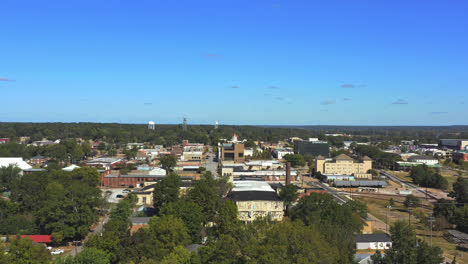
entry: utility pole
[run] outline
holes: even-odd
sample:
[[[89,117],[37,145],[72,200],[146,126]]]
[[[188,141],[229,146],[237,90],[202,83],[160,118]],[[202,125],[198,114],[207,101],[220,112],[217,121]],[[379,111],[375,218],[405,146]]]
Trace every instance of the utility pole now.
[[[386,232],[388,235],[388,214],[390,210],[392,207],[393,206],[387,205],[387,210],[388,208],[386,216]]]
[[[428,221],[430,224],[430,245],[432,248],[432,234],[433,222],[435,222],[435,220],[433,216],[430,216],[428,220]]]
[[[409,225],[411,225],[411,220],[412,208],[412,204],[413,206],[412,202],[410,202],[408,207],[409,219],[408,217]]]

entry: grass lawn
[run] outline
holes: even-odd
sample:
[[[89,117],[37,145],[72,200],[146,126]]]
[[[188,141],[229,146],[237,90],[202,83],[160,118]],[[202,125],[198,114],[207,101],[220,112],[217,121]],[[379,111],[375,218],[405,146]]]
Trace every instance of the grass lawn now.
[[[404,197],[393,198],[395,203],[391,211],[389,211],[386,207],[388,200],[379,199],[364,197],[352,197],[355,199],[367,204],[369,213],[380,219],[381,221],[386,222],[387,216],[388,213],[388,222],[391,224],[399,220],[408,221],[408,214],[403,205]],[[422,208],[415,208],[413,212],[414,212],[411,218],[411,222],[415,229],[418,238],[425,240],[428,243],[430,243],[430,230],[417,219],[413,215],[418,212],[426,217],[430,216],[431,210]],[[443,237],[443,232],[439,231],[433,231],[432,235],[432,244],[440,247],[443,251],[445,256],[452,259],[456,252],[460,253],[460,251],[456,249],[456,245],[447,241]],[[457,256],[457,263],[468,263],[468,253],[464,252],[463,257]]]

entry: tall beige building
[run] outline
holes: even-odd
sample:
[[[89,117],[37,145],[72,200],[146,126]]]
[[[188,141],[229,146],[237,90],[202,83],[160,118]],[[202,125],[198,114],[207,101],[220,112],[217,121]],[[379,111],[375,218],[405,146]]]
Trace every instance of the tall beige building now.
[[[316,171],[325,174],[350,175],[360,175],[367,174],[368,169],[372,169],[372,161],[369,157],[365,156],[362,162],[356,162],[350,157],[344,154],[340,154],[332,160],[326,159],[322,156],[318,156],[316,159]]]

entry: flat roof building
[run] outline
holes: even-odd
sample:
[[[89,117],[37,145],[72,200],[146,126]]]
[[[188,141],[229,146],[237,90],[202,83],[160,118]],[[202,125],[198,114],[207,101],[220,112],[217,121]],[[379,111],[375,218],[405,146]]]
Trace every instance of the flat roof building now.
[[[294,153],[303,155],[304,156],[313,156],[315,157],[320,155],[325,157],[329,157],[329,146],[328,142],[324,141],[314,140],[295,140],[294,143]]]
[[[369,157],[365,156],[361,162],[355,162],[354,159],[344,154],[341,154],[336,157],[332,159],[326,159],[322,156],[318,156],[316,159],[316,171],[322,174],[352,175],[357,174],[366,174],[370,168],[372,170],[372,161]]]
[[[284,211],[283,203],[273,188],[267,183],[263,181],[252,181],[233,181],[234,187],[228,195],[228,198],[236,203],[239,212],[238,216],[241,221],[248,224],[258,218],[269,217],[273,220],[280,221],[283,219]]]

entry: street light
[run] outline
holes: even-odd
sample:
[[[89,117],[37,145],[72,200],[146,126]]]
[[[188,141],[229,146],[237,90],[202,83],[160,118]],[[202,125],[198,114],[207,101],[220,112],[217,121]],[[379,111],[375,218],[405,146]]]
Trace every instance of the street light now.
[[[388,235],[388,212],[391,210],[392,206],[390,205],[388,205],[386,206],[388,210],[387,209],[386,220],[386,232]]]

